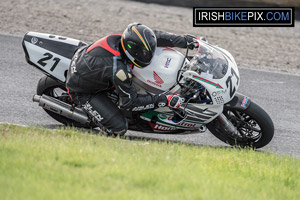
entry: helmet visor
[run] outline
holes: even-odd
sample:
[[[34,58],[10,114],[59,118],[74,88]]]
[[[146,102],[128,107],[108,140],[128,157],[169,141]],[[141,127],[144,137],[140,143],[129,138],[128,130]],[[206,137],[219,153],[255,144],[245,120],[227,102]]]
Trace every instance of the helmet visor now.
[[[128,52],[137,60],[144,63],[150,63],[153,56],[152,52],[148,50],[143,46],[142,45],[138,45],[134,42],[132,41],[128,41],[128,48],[129,46]]]

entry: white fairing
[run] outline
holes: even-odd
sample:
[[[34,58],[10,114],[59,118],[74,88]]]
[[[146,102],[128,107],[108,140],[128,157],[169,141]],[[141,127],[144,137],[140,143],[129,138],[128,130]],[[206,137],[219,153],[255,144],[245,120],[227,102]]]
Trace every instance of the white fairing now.
[[[170,48],[157,48],[154,56],[150,65],[142,69],[135,67],[133,69],[133,73],[135,78],[133,80],[135,85],[137,85],[142,88],[150,92],[157,93],[165,91],[169,89],[176,84],[177,73],[182,65],[183,59],[184,61],[184,56],[179,52],[174,49]]]
[[[23,42],[23,46],[27,55],[27,61],[46,73],[50,75],[63,82],[66,80],[65,75],[70,65],[72,53],[77,49],[80,44],[84,44],[81,41],[70,38],[49,34],[40,33],[34,32],[28,32],[24,37]]]
[[[182,65],[184,57],[180,52],[170,48],[157,48],[151,64],[142,69],[135,67],[133,71],[134,76],[133,81],[135,86],[140,93],[144,91],[155,93],[160,93],[168,90],[176,84],[177,73]],[[208,44],[207,42],[199,41],[201,47],[225,60],[228,66],[226,73],[222,75],[222,78],[212,76],[217,72],[205,72],[199,73],[193,70],[188,70],[183,73],[183,77],[192,79],[204,86],[209,93],[212,99],[213,105],[223,105],[231,100],[238,89],[240,80],[239,72],[233,56],[227,51],[219,47]],[[204,54],[202,51],[199,55]]]
[[[239,72],[236,64],[234,59],[230,53],[224,49],[216,46],[213,46],[205,42],[200,41],[200,46],[212,50],[216,54],[218,54],[224,58],[228,64],[228,68],[226,72],[222,78],[217,78],[212,75],[217,73],[216,71],[212,72],[201,72],[200,74],[192,70],[188,70],[183,73],[183,77],[192,79],[198,82],[204,86],[209,93],[212,99],[214,105],[222,105],[230,101],[234,96],[239,87],[240,79]]]
[[[200,62],[196,66],[200,69],[200,64],[204,65],[203,70],[196,70],[192,66],[192,60],[186,62],[180,82],[184,84],[185,80],[193,80],[200,83],[206,90],[208,92],[212,102],[208,104],[204,103],[189,103],[185,111],[188,113],[188,117],[179,123],[174,122],[168,108],[167,107],[159,108],[140,117],[150,123],[154,114],[157,118],[156,126],[152,128],[157,131],[168,131],[175,127],[181,129],[187,129],[198,128],[203,124],[209,123],[223,112],[223,105],[232,99],[238,89],[240,80],[238,68],[231,54],[227,51],[216,46],[211,45],[203,41],[199,41],[201,48],[198,49],[198,53]],[[144,69],[134,68],[133,74],[136,76],[134,83],[139,93],[146,92],[152,92],[153,88],[163,91],[169,90],[176,83],[177,73],[181,66],[184,58],[182,54],[177,51],[165,51],[161,48],[158,48],[151,64]],[[164,82],[161,85],[156,83],[161,80],[155,76],[154,72],[161,77]],[[211,65],[209,65],[202,59],[212,60]],[[169,59],[171,59],[169,65],[167,64]],[[185,106],[185,102],[181,108]],[[163,114],[156,114],[158,113],[165,113]],[[206,69],[207,66],[211,66]]]
[[[35,32],[29,32],[25,35],[29,35],[33,37],[47,39],[54,41],[61,42],[74,45],[77,46],[80,42],[80,41],[75,39],[62,36],[50,34]],[[37,40],[36,42],[38,42]]]
[[[40,60],[40,59],[46,57],[43,55],[49,52],[49,51],[42,48],[34,45],[30,43],[26,42],[25,43],[25,44],[28,50],[28,52],[30,55],[30,60],[42,69],[49,74],[50,74],[63,82],[65,81],[65,76],[64,76],[66,69],[67,71],[71,61],[71,60],[57,54],[53,53],[51,53],[54,57],[60,59],[60,62],[59,62],[57,67],[52,71],[51,72],[51,68],[55,62],[53,59],[50,59],[46,61],[43,62],[47,64],[44,66],[43,66],[37,62]]]

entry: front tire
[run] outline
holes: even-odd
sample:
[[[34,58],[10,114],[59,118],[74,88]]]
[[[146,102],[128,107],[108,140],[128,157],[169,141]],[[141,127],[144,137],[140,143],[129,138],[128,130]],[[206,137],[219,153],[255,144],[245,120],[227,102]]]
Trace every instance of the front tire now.
[[[224,109],[223,113],[227,118],[237,129],[241,137],[234,137],[229,133],[226,132],[222,126],[221,122],[217,119],[214,120],[206,125],[212,134],[222,141],[229,144],[233,146],[249,147],[254,148],[259,148],[263,147],[269,143],[272,139],[274,134],[274,126],[272,121],[269,115],[259,106],[252,101],[249,106],[246,110],[242,110],[233,108]]]

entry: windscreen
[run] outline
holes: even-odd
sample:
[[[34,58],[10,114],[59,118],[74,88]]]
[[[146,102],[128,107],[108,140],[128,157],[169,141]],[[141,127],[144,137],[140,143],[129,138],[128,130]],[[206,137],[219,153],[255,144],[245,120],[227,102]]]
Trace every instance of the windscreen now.
[[[220,51],[209,45],[204,43],[201,43],[200,47],[199,45],[198,53],[193,57],[191,61],[190,61],[192,65],[197,65],[198,69],[202,72],[209,73],[207,74],[212,74],[214,79],[220,79],[224,77],[227,72],[228,68],[228,63],[224,56]]]

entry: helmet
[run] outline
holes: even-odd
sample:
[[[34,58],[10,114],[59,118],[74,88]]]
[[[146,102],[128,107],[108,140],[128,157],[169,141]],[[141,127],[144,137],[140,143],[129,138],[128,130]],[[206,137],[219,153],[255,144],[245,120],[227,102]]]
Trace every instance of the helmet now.
[[[129,24],[128,26],[123,33],[121,39],[121,46],[127,57],[133,64],[140,68],[143,68],[150,64],[156,48],[157,44],[156,36],[152,30],[146,26],[138,23],[132,23],[134,24]]]

